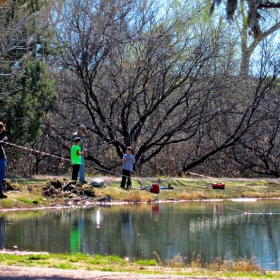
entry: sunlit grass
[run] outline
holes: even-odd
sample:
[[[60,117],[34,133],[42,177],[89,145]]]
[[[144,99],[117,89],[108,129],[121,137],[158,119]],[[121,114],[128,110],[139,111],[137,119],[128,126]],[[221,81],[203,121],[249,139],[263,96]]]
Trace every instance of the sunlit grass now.
[[[222,199],[228,199],[241,197],[260,198],[265,198],[280,197],[280,191],[278,191],[280,184],[265,182],[261,181],[260,185],[254,182],[250,183],[243,181],[233,181],[225,182],[225,189],[220,190],[218,189],[212,189],[212,181],[188,180],[165,178],[153,178],[142,180],[138,178],[134,180],[132,189],[128,191],[119,188],[119,182],[106,183],[107,188],[100,189],[96,192],[98,197],[108,195],[115,201],[136,202],[151,202],[155,200],[161,200],[166,201],[170,200],[174,201],[187,200]],[[139,190],[139,186],[149,187],[153,182],[157,182],[162,186],[167,186],[170,182],[174,189],[170,190],[160,190],[160,194],[153,194],[146,190]]]
[[[28,256],[28,259],[31,260],[44,260],[48,259],[48,255],[46,254],[32,254]]]
[[[156,260],[134,260],[133,262],[142,266],[156,266],[157,264]]]
[[[8,177],[9,182],[13,183],[14,184],[23,185],[36,184],[45,183],[49,181],[51,177],[52,176],[21,176],[23,177],[15,176],[10,176],[12,177]]]
[[[115,255],[110,256],[94,255],[88,255],[79,253],[73,254],[40,254],[18,255],[3,253],[5,254],[0,254],[0,259],[1,265],[13,265],[31,267],[50,267],[55,268],[81,270],[79,269],[106,271],[125,272],[138,272],[144,274],[165,274],[197,276],[202,276],[231,277],[235,276],[242,277],[260,277],[263,273],[258,265],[255,264],[252,260],[240,259],[237,261],[232,261],[221,258],[216,258],[210,263],[204,262],[200,255],[194,254],[192,258],[188,259],[177,254],[170,260],[163,260],[155,253],[156,259],[128,260]],[[267,271],[265,274],[265,278],[280,279],[280,273]]]
[[[17,200],[21,202],[23,202],[27,204],[37,204],[39,203],[39,199],[31,199],[33,198],[29,199],[31,198],[18,197]]]
[[[64,269],[72,270],[75,269],[75,266],[70,265],[72,264],[58,263],[60,264],[53,264],[54,269],[55,268]]]
[[[242,179],[238,180],[228,179],[218,180],[205,178],[201,179],[193,178],[169,178],[165,177],[151,178],[132,177],[132,189],[128,191],[119,188],[120,184],[121,178],[109,177],[104,178],[105,184],[103,188],[94,188],[95,194],[95,198],[86,198],[93,203],[99,199],[106,196],[111,198],[112,203],[120,202],[129,203],[152,203],[156,201],[197,201],[213,199],[251,198],[261,198],[265,199],[272,198],[280,198],[280,182],[274,181]],[[29,208],[50,206],[54,204],[59,205],[65,205],[65,202],[72,196],[62,195],[47,197],[43,197],[43,187],[49,184],[50,180],[63,180],[56,177],[43,177],[42,179],[31,177],[21,179],[17,178],[7,179],[16,190],[6,192],[9,198],[0,200],[0,209],[23,208]],[[162,186],[166,187],[170,182],[173,188],[170,190],[160,190],[159,194],[150,193],[149,190],[140,190],[139,187],[148,187],[153,183],[158,183]],[[220,190],[212,188],[212,182],[221,182],[225,184],[225,189]]]

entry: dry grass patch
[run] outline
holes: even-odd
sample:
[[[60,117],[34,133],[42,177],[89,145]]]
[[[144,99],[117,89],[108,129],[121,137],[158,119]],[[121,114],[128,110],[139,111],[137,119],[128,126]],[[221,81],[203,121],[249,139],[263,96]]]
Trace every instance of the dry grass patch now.
[[[263,192],[250,191],[246,191],[241,194],[242,199],[243,198],[261,198],[265,199],[272,198],[276,198],[280,197],[280,192],[267,193]]]
[[[151,193],[143,191],[128,191],[125,197],[125,201],[128,202],[152,202],[154,199],[153,195]]]
[[[252,271],[260,271],[260,267],[251,260],[245,260],[241,259],[236,262],[235,262],[232,261],[228,263],[228,267],[232,270],[237,271],[247,271],[245,272]]]
[[[251,272],[260,271],[261,269],[259,265],[255,264],[252,260],[248,260],[240,259],[237,261],[227,261],[221,258],[217,258],[212,262],[214,263],[209,264],[206,266],[208,269],[220,271],[236,271]]]
[[[243,198],[267,198],[267,194],[253,191],[246,191],[242,193],[241,196]]]
[[[206,199],[207,197],[203,191],[193,191],[195,192],[190,192],[186,193],[188,192],[179,193],[178,195],[178,199],[181,200],[191,200]]]

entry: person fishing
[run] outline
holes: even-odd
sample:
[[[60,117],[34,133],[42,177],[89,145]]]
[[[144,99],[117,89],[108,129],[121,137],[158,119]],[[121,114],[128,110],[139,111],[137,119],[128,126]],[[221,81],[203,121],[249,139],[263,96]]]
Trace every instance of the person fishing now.
[[[82,163],[82,156],[84,153],[84,151],[81,151],[81,146],[80,148],[81,143],[81,139],[80,137],[76,137],[74,141],[74,145],[71,148],[71,154],[72,172],[72,180],[74,180],[76,184],[76,182],[78,178],[78,175],[80,167]]]
[[[81,158],[82,161],[79,170],[79,181],[81,184],[85,184],[87,183],[85,179],[85,163],[84,158],[86,158],[88,156],[87,151],[84,147],[85,138],[86,126],[84,125],[80,125],[77,132],[73,133],[71,139],[71,143],[74,144],[76,138],[79,137],[81,140],[80,145],[81,151],[83,151]]]
[[[122,160],[122,178],[120,188],[125,189],[125,184],[127,190],[131,189],[131,184],[132,186],[131,179],[131,172],[133,171],[133,167],[136,162],[134,155],[132,153],[132,147],[130,146],[126,148],[126,152],[123,157]]]
[[[0,199],[7,198],[7,194],[6,196],[3,192],[3,180],[5,179],[6,175],[6,156],[4,148],[5,141],[7,141],[7,139],[5,131],[5,127],[3,123],[1,121],[0,123]]]

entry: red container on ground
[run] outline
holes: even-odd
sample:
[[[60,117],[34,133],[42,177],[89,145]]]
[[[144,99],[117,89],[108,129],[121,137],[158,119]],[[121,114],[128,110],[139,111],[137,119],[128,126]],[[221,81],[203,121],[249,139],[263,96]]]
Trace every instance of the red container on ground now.
[[[159,193],[160,191],[160,187],[158,183],[153,183],[150,188],[150,192],[153,193]]]
[[[213,183],[212,186],[213,189],[224,189],[225,188],[225,184],[221,183]]]

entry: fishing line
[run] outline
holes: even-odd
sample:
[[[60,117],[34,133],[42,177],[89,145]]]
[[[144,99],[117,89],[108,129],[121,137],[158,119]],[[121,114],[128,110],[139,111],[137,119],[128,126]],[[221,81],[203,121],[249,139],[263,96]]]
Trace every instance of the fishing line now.
[[[225,204],[221,204],[214,202],[213,202],[215,205],[222,206],[222,207],[230,209],[239,213],[245,214],[244,211],[239,210],[228,206],[223,205]]]
[[[71,162],[71,159],[66,158],[48,153],[39,151],[39,150],[29,148],[22,146],[9,142],[5,142],[5,144],[28,151],[34,152],[36,154],[40,154],[65,161],[67,161]],[[230,209],[239,213],[241,213],[247,215],[280,215],[280,212],[246,212],[227,206],[220,204],[216,202],[213,202],[215,205]],[[94,169],[105,173],[109,173],[120,176],[129,177],[124,175],[123,174],[107,170],[91,165],[87,164],[86,164],[84,164],[85,166],[94,168]],[[215,178],[207,176],[192,172],[189,172],[189,174],[192,174],[197,176],[211,179],[215,179]],[[139,180],[135,178],[131,177],[130,176],[131,180],[137,180],[139,184]],[[116,140],[118,139],[116,139],[109,142],[108,142],[101,145],[107,144]],[[122,136],[121,138],[117,138],[119,139],[123,138]]]
[[[244,212],[245,215],[280,215],[280,212]]]
[[[71,159],[58,156],[48,153],[22,146],[9,142],[5,142],[5,144],[10,145],[10,146],[25,150],[26,151],[34,152],[35,154],[39,154],[47,156],[49,156],[52,158],[59,159],[63,161],[66,161],[71,162]],[[120,177],[124,177],[132,179],[130,180],[135,180],[137,181],[140,186],[139,179],[135,178],[134,178],[131,176],[123,175],[122,173],[110,171],[105,169],[101,168],[88,164],[84,163],[84,166],[87,167],[91,167],[98,171],[111,174]],[[102,144],[102,145],[107,144],[120,139],[122,139],[125,137],[121,137],[110,141]],[[92,149],[96,147],[93,147],[89,149]],[[93,178],[88,177],[91,179]],[[88,148],[87,150],[89,150]]]
[[[230,209],[231,210],[235,211],[241,214],[248,215],[272,215],[270,216],[275,215],[280,215],[280,212],[250,212],[244,211],[246,212],[227,206],[223,205],[225,204],[221,204],[214,202],[212,203],[215,204],[215,205]]]
[[[63,161],[67,161],[71,162],[71,159],[66,158],[59,156],[58,156],[48,153],[33,149],[22,146],[15,144],[14,144],[10,142],[5,142],[5,144],[10,145],[10,146],[22,149],[26,151],[30,151],[36,153],[34,154],[39,154],[47,156],[49,156],[52,158],[54,158],[59,159]],[[84,164],[85,166],[94,168],[94,169],[99,171],[104,172],[110,173],[115,175],[128,177],[130,176],[126,176],[120,173],[115,172],[103,169],[89,164]],[[114,140],[110,141],[111,142]],[[131,178],[132,180],[132,177]]]
[[[188,172],[188,174],[189,174],[201,177],[205,178],[214,179],[215,179],[215,178],[208,176],[203,175],[196,173],[192,172]]]
[[[241,214],[248,215],[280,215],[280,212],[246,212],[245,210],[245,212],[232,207],[226,206],[224,204],[216,203],[218,202],[213,202],[215,205],[230,209]],[[188,172],[189,174],[194,175],[200,177],[207,178],[212,180],[216,180],[216,178],[211,177],[192,172]],[[208,185],[206,182],[206,186]],[[203,181],[205,180],[200,180]]]
[[[106,144],[108,144],[121,139],[124,139],[124,137],[119,137],[121,138],[117,138],[113,140],[107,142],[94,146],[90,148],[85,149],[88,150],[86,151],[97,148]]]
[[[226,206],[224,204],[216,203],[218,202],[213,202],[213,204],[232,210],[241,214],[248,215],[272,215],[270,216],[275,215],[280,215],[280,212],[254,212],[242,211],[232,207]]]

